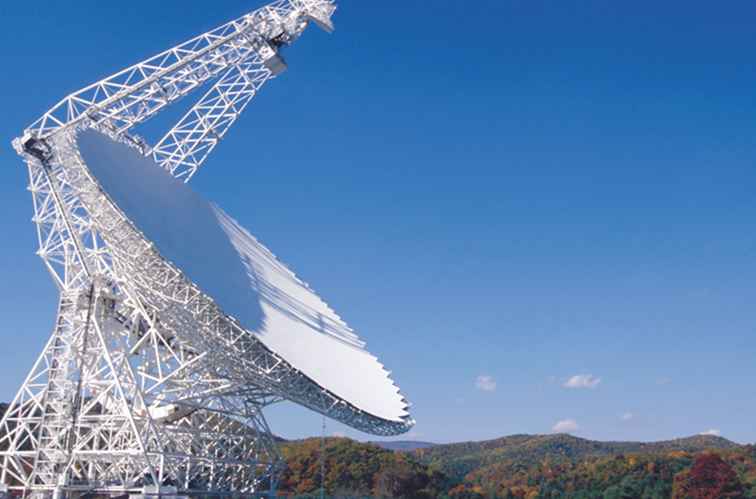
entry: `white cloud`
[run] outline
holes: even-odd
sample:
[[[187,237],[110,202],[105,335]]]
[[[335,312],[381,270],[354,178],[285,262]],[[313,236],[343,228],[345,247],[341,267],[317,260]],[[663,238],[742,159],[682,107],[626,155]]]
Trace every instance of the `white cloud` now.
[[[623,413],[620,417],[622,421],[629,421],[633,419],[634,418],[634,414],[629,412]]]
[[[553,433],[570,433],[575,431],[579,429],[579,426],[575,420],[571,419],[559,420],[552,428]]]
[[[479,390],[489,392],[495,391],[497,386],[495,380],[492,376],[486,375],[481,375],[476,378],[475,387]]]
[[[709,436],[720,436],[722,432],[718,429],[710,429],[708,430],[700,433],[700,435]]]
[[[601,378],[596,377],[590,374],[581,374],[570,377],[563,385],[563,387],[568,388],[574,389],[587,388],[591,389],[596,388],[601,381]]]

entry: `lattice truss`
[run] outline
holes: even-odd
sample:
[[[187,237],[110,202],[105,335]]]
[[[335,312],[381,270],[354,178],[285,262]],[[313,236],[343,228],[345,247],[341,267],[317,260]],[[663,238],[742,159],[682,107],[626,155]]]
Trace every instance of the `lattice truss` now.
[[[321,412],[381,432],[377,424],[322,390],[316,390],[291,367],[227,317],[177,270],[162,260],[148,241],[103,197],[75,149],[75,134],[83,128],[95,127],[117,139],[131,143],[177,177],[188,182],[264,83],[286,68],[278,49],[297,40],[310,20],[331,31],[332,0],[280,0],[252,12],[68,96],[27,129],[13,144],[27,162],[39,247],[38,252],[61,293],[54,328],[47,343],[0,423],[0,482],[25,496],[71,496],[87,493],[175,492],[184,494],[231,493],[256,496],[274,489],[281,458],[261,410],[281,398],[281,387],[286,385],[292,399]],[[135,127],[199,87],[216,80],[214,84],[154,147],[129,132]]]

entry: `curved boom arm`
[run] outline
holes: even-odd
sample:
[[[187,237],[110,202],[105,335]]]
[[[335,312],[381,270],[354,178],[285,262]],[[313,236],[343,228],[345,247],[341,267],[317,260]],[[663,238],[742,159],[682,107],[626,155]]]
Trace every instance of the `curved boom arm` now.
[[[332,0],[278,0],[117,73],[67,96],[26,129],[22,142],[24,149],[38,156],[42,153],[45,139],[58,132],[88,120],[93,124],[107,127],[120,134],[156,115],[163,108],[188,94],[207,81],[250,60],[258,59],[272,75],[286,68],[277,51],[278,47],[290,44],[300,36],[309,20],[326,29],[332,29],[330,18],[335,9]]]
[[[255,56],[248,60],[234,66],[225,73],[215,84],[179,121],[158,143],[151,151],[153,160],[177,178],[188,182],[260,89],[274,75],[263,63],[259,56]]]

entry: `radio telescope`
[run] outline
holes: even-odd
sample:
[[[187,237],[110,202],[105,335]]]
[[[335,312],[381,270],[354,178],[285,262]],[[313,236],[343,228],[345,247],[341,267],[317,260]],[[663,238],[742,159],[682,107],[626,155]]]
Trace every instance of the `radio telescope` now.
[[[351,328],[310,288],[229,215],[191,190],[187,184],[262,86],[287,68],[279,50],[295,41],[311,21],[330,32],[333,0],[279,0],[69,95],[31,125],[13,145],[27,163],[41,257],[61,294],[52,334],[0,423],[0,479],[5,490],[25,496],[62,497],[89,494],[259,495],[273,491],[281,460],[262,411],[267,405],[287,399],[355,428],[378,436],[405,433],[413,424],[406,402],[388,374]],[[133,128],[205,84],[210,88],[154,147],[133,133]]]

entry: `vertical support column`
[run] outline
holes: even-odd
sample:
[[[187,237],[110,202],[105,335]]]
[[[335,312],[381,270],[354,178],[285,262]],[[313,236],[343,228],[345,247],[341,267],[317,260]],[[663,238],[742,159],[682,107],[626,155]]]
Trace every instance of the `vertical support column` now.
[[[49,341],[0,422],[2,466],[0,477],[5,485],[13,488],[54,490],[58,485],[59,472],[66,466],[69,455],[69,444],[75,430],[72,420],[76,394],[76,380],[79,376],[77,358],[86,334],[86,308],[88,304],[86,293],[74,292],[61,292],[55,326]],[[82,311],[82,297],[85,304]]]

